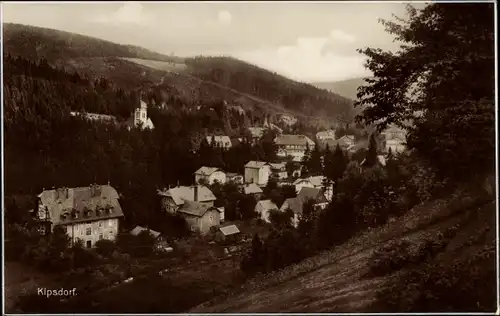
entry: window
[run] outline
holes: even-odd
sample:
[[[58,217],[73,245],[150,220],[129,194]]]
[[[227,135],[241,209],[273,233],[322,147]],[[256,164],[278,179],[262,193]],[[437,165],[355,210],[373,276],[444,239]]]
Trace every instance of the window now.
[[[103,234],[100,234],[99,236],[99,240],[102,240],[103,238]]]
[[[146,116],[146,113],[143,112],[142,115],[142,116],[145,120]]]
[[[86,235],[91,235],[91,233],[92,235],[91,228],[86,228]]]
[[[99,227],[102,227],[102,221],[99,221]]]
[[[108,227],[112,227],[113,225],[113,220],[109,219],[111,220],[108,220]]]
[[[91,248],[92,246],[92,241],[91,240],[87,240],[86,242],[86,246],[87,248]]]

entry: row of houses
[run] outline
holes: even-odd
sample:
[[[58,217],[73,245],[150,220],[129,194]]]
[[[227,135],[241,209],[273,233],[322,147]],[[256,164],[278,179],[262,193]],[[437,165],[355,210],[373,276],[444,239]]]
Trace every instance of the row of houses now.
[[[93,247],[101,239],[114,240],[118,234],[120,220],[124,215],[120,205],[118,192],[111,185],[92,185],[87,187],[67,188],[61,188],[45,190],[37,196],[37,208],[33,211],[41,232],[50,232],[57,225],[62,225],[73,243],[80,238],[88,248]],[[251,161],[245,165],[245,174],[239,183],[244,194],[253,195],[258,201],[255,210],[264,221],[269,221],[269,211],[276,209],[282,211],[289,209],[294,212],[294,223],[296,224],[302,213],[303,205],[310,199],[314,200],[315,207],[323,209],[332,198],[332,189],[324,186],[324,176],[314,176],[306,178],[300,178],[291,183],[281,182],[295,186],[297,197],[288,199],[279,207],[269,200],[261,200],[263,194],[262,186],[266,184],[273,172],[284,180],[286,171],[282,164],[273,164],[265,162]],[[216,197],[207,185],[197,184],[192,186],[181,186],[157,191],[161,199],[161,210],[173,214],[178,214],[184,218],[192,231],[207,234],[214,227],[219,227],[225,220],[224,207],[215,207]],[[222,183],[235,180],[227,175],[224,171],[217,168],[202,167],[195,174],[195,180],[206,179],[209,185],[218,181]],[[379,162],[384,165],[383,156],[379,156]]]
[[[336,139],[335,132],[334,130],[327,130],[325,131],[321,131],[316,134],[316,139],[318,143],[324,150],[327,146],[331,149],[336,148],[337,144],[344,150],[350,152],[354,152],[366,146],[366,142],[356,142],[355,135],[345,135],[338,139]],[[406,150],[406,131],[394,125],[389,125],[385,130],[381,132],[382,139],[381,150],[387,152],[390,150],[394,153],[399,153]]]

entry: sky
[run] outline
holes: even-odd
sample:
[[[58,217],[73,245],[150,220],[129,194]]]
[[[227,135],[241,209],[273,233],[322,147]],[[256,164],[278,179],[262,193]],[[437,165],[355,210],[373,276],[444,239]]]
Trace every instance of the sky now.
[[[169,2],[58,3],[25,3],[2,3],[3,21],[52,28],[100,38],[122,44],[136,45],[161,53],[180,56],[215,55],[231,56],[251,63],[296,80],[304,82],[318,82],[337,81],[371,75],[364,67],[364,56],[356,52],[357,48],[374,47],[395,51],[398,47],[392,35],[386,33],[378,19],[393,19],[392,14],[405,17],[405,4],[392,2],[374,3],[254,2]]]

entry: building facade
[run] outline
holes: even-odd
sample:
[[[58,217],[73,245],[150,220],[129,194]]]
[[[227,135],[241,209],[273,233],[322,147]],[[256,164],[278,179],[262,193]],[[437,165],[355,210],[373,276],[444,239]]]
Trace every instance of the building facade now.
[[[286,157],[291,156],[300,159],[304,156],[307,149],[314,150],[315,144],[311,139],[304,135],[294,135],[284,134],[276,137],[275,142],[278,148],[277,155],[280,157]]]
[[[229,136],[223,136],[225,135],[220,136],[216,135],[212,135],[210,136],[206,136],[206,139],[209,145],[213,145],[213,146],[222,148],[226,149],[230,149],[232,146],[232,142]]]
[[[103,239],[114,240],[119,232],[119,221],[124,216],[118,200],[119,196],[116,190],[112,187],[108,185],[94,185],[88,187],[68,188],[61,188],[49,190],[45,190],[38,195],[37,210],[35,217],[42,233],[49,233],[58,225],[64,227],[72,243],[81,240],[87,248],[95,247],[96,242]]]
[[[207,207],[213,207],[216,199],[211,190],[207,187],[203,185],[196,185],[192,186],[180,186],[164,190],[158,191],[158,195],[160,196],[161,200],[161,206],[162,210],[170,213],[175,214],[183,206],[186,201],[196,202]]]
[[[271,171],[271,166],[267,162],[255,161],[249,161],[245,166],[245,171],[244,180],[247,184],[251,183],[255,183],[259,186],[263,186],[267,185]]]
[[[222,170],[218,168],[210,167],[202,167],[196,171],[195,174],[195,182],[198,184],[206,184],[211,185],[217,182],[223,185],[226,181],[226,173]]]

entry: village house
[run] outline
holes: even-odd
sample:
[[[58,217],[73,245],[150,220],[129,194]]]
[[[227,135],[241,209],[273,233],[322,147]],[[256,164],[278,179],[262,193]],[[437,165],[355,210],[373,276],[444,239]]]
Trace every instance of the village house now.
[[[278,148],[277,155],[280,157],[286,157],[290,156],[301,159],[305,154],[307,148],[309,147],[310,151],[314,149],[315,143],[311,139],[304,135],[294,135],[284,134],[276,137],[275,142]]]
[[[228,244],[235,243],[239,241],[241,236],[241,233],[237,226],[233,224],[227,224],[229,225],[225,225],[218,227],[216,227],[215,237],[215,241],[222,244]]]
[[[398,126],[391,125],[381,133],[384,139],[385,145],[385,150],[389,152],[389,148],[393,153],[400,153],[406,150],[406,133],[403,129],[396,127]]]
[[[355,140],[355,136],[353,135],[345,135],[340,138],[339,137],[339,141],[343,141],[346,144],[347,148],[351,148],[350,147],[355,145],[356,144]]]
[[[139,226],[136,226],[132,231],[131,229],[130,234],[134,236],[138,236],[140,234],[145,231],[149,233],[155,240],[155,249],[159,251],[169,251],[169,246],[166,239],[161,235],[161,233],[150,229]]]
[[[247,130],[249,131],[252,143],[253,142],[255,142],[261,139],[264,134],[264,131],[265,129],[261,127],[248,127]]]
[[[381,155],[378,155],[375,163],[379,166],[384,167],[386,166],[386,161],[385,156]],[[366,157],[360,164],[361,167],[366,167]]]
[[[263,193],[262,189],[257,185],[255,183],[252,183],[244,185],[243,189],[243,193],[246,195],[252,195],[258,200],[262,197]]]
[[[261,139],[264,135],[267,130],[273,130],[277,132],[279,134],[280,134],[284,131],[276,125],[272,123],[268,123],[267,117],[266,117],[262,126],[263,127],[258,127],[256,126],[252,127],[248,127],[247,130],[249,131],[252,143],[253,142],[255,142]]]
[[[270,211],[275,210],[279,210],[278,206],[273,202],[271,200],[267,199],[268,200],[262,200],[257,203],[255,207],[255,212],[259,214],[260,218],[264,221],[269,223],[270,221],[269,217]]]
[[[285,125],[290,126],[291,126],[297,123],[297,118],[296,118],[293,116],[286,114],[284,114],[280,116],[280,121],[284,123]]]
[[[286,169],[286,165],[283,161],[282,163],[270,163],[271,169],[272,174],[279,180],[287,179],[288,178],[288,174]]]
[[[211,190],[207,187],[203,185],[196,185],[192,186],[180,186],[166,190],[158,191],[158,195],[160,195],[161,199],[161,204],[162,210],[166,211],[173,214],[177,212],[184,204],[187,201],[192,201],[204,205],[208,207],[213,207],[216,198]]]
[[[297,227],[299,221],[303,211],[303,208],[307,201],[311,200],[314,201],[314,207],[317,209],[325,209],[328,204],[328,200],[324,194],[323,190],[317,188],[303,187],[299,193],[296,198],[289,198],[285,200],[280,209],[280,211],[285,211],[289,209],[294,212],[294,216],[292,222],[295,227]]]
[[[206,136],[206,139],[209,145],[213,145],[214,147],[218,147],[226,149],[230,149],[231,148],[233,143],[230,138],[229,136],[220,135],[213,135],[209,136]]]
[[[96,242],[103,239],[111,240],[115,240],[119,230],[119,221],[124,215],[119,202],[119,196],[116,190],[109,185],[98,185],[94,184],[87,187],[67,188],[60,188],[49,190],[45,190],[37,196],[37,207],[34,215],[41,233],[46,234],[51,232],[55,226],[60,225],[64,227],[73,244],[80,239],[87,248],[94,247]]]
[[[147,111],[147,105],[144,101],[140,100],[140,105],[139,107],[135,109],[134,115],[127,120],[125,124],[129,130],[133,128],[150,129],[154,129],[154,126],[151,120],[148,116]]]
[[[226,182],[226,173],[222,170],[220,168],[210,167],[206,167],[204,166],[200,168],[195,172],[195,182],[198,184],[206,184],[211,185],[216,182],[223,184]]]
[[[249,161],[245,166],[245,170],[244,179],[245,183],[254,183],[260,186],[266,186],[268,182],[271,172],[271,167],[269,163],[260,161]]]
[[[178,208],[177,213],[183,217],[186,221],[191,231],[201,233],[199,234],[204,235],[210,232],[211,227],[215,226],[220,225],[221,222],[220,218],[221,214],[220,210],[215,207],[202,203],[195,201],[186,201]]]
[[[321,131],[316,134],[316,138],[318,142],[321,142],[326,140],[329,139],[335,140],[336,139],[335,135],[335,131],[333,130],[327,130],[325,131]]]
[[[243,184],[244,182],[244,176],[240,174],[236,173],[228,173],[230,172],[226,173],[226,180],[227,182],[231,182],[237,184]]]
[[[299,192],[300,192],[303,187],[307,187],[320,189],[323,188],[324,176],[312,176],[307,178],[301,179],[300,178],[294,181],[293,185],[295,186],[297,194]]]

